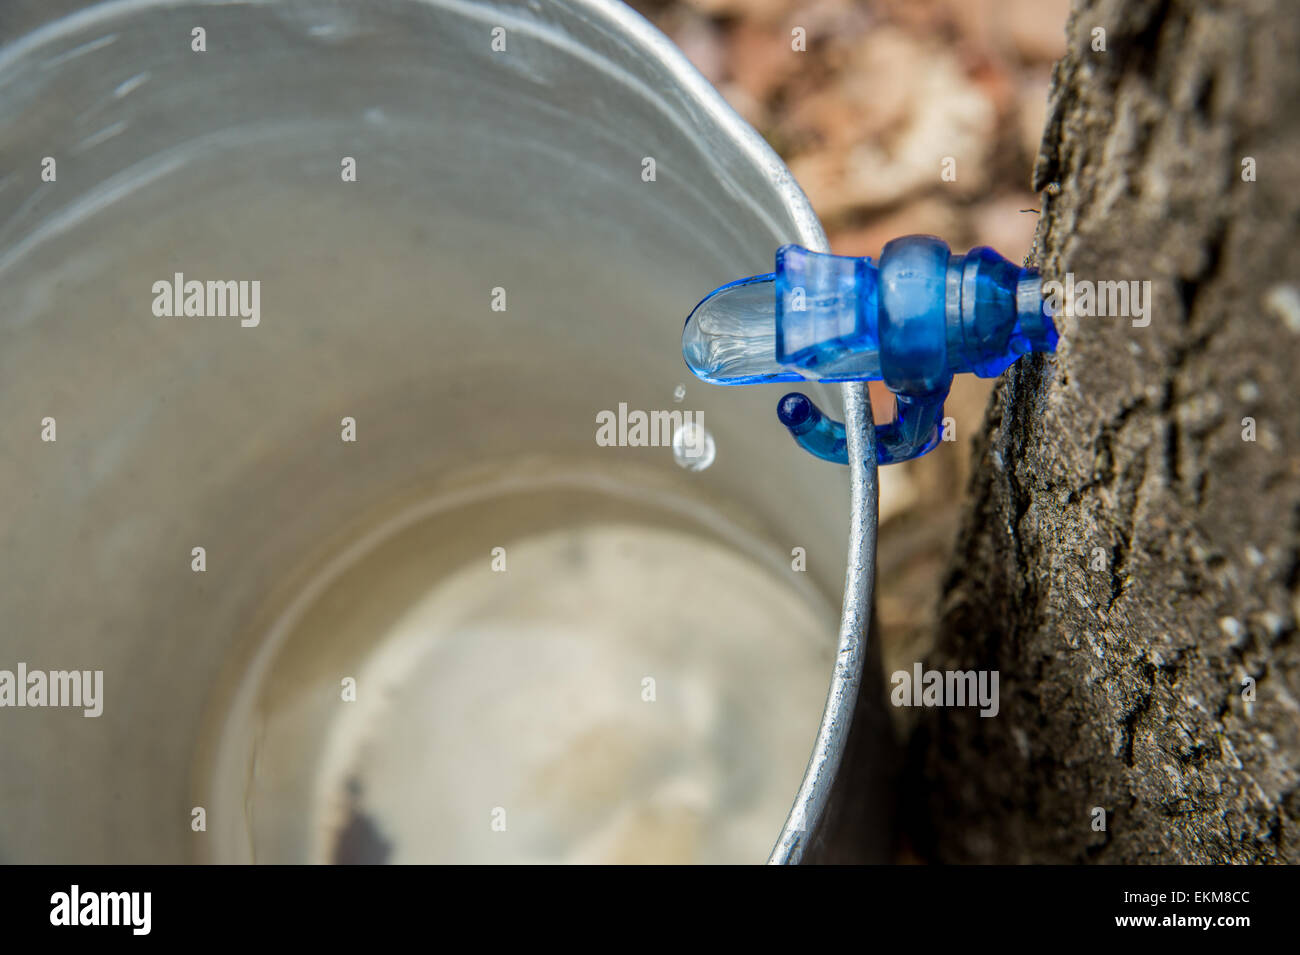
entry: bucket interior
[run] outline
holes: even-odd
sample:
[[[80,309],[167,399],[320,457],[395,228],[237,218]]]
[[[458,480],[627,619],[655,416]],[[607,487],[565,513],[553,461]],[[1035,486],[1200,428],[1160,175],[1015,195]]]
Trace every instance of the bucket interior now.
[[[737,275],[767,271],[779,243],[809,241],[776,160],[737,137],[720,103],[635,14],[600,3],[478,5],[384,0],[369,3],[109,4],[48,26],[0,52],[0,485],[9,570],[0,581],[4,668],[103,670],[103,715],[67,708],[12,709],[0,745],[0,860],[62,862],[762,861],[780,830],[812,746],[832,666],[846,542],[847,477],[798,450],[775,421],[780,386],[723,390],[692,381],[680,358],[681,320],[707,291]],[[183,286],[183,282],[259,282],[257,315],[158,315],[158,282]],[[667,447],[688,410],[709,434],[715,454],[706,468]],[[661,412],[644,447],[599,439],[602,419],[625,439],[637,412]],[[192,50],[193,27],[206,30],[206,52]],[[45,156],[56,159],[57,179],[42,180]]]

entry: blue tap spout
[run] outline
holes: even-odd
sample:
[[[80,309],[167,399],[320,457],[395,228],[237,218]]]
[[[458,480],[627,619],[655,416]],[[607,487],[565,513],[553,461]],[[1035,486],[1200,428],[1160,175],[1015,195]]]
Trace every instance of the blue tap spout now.
[[[879,260],[829,255],[786,244],[776,252],[775,272],[730,283],[709,294],[692,312],[683,331],[683,354],[693,374],[718,385],[803,380],[830,382],[881,380],[897,395],[894,422],[879,428],[880,463],[901,462],[928,452],[938,443],[943,403],[955,373],[994,377],[1029,352],[1054,352],[1059,337],[1043,298],[1038,271],[1016,265],[984,246],[955,256],[942,239],[917,234],[896,239],[885,245]],[[801,395],[786,395],[779,417],[803,447],[826,460],[840,460],[834,424]]]

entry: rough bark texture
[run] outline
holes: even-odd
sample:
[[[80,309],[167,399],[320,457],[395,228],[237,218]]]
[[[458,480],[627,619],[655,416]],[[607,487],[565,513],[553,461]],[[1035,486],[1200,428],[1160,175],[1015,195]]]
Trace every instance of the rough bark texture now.
[[[1047,280],[1150,280],[1153,299],[1148,327],[1135,327],[1129,318],[1076,317],[1064,320],[1058,355],[1021,360],[999,385],[974,459],[973,502],[951,566],[933,668],[999,670],[1001,711],[992,719],[958,707],[927,710],[911,749],[911,838],[923,856],[940,861],[1031,862],[1300,862],[1300,649],[1296,636],[1300,571],[1300,430],[1294,378],[1300,366],[1300,57],[1300,5],[1288,0],[1105,2],[1076,2],[1068,29],[1069,51],[1057,68],[1035,187],[1044,191],[1037,257]],[[1257,181],[1243,181],[1245,158],[1254,159]],[[1094,51],[1095,28],[1105,29],[1105,51]],[[1105,830],[1095,829],[1097,807],[1105,809]]]

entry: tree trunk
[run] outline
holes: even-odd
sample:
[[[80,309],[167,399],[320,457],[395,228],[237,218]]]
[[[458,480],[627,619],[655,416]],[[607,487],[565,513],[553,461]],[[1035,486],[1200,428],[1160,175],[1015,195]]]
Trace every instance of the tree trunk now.
[[[985,719],[974,708],[927,709],[909,752],[910,840],[926,859],[960,862],[1300,862],[1300,652],[1296,638],[1300,577],[1300,427],[1293,378],[1300,366],[1300,122],[1300,6],[1288,0],[1241,2],[1076,0],[1068,29],[1069,50],[1054,74],[1047,128],[1034,179],[1044,203],[1036,251],[1045,280],[1075,281],[1075,316],[1057,319],[1063,337],[1056,356],[1024,358],[999,382],[975,456],[972,503],[951,564],[933,669],[999,671],[1000,711]],[[1150,281],[1151,301],[1146,316],[1088,317],[1079,282]]]

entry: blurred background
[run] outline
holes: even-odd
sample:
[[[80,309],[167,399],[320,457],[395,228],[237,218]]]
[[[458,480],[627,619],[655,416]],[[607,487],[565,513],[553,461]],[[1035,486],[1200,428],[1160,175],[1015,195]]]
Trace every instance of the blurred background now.
[[[909,233],[938,234],[957,251],[987,244],[1015,262],[1029,254],[1038,222],[1038,198],[1030,190],[1031,172],[1042,134],[1052,64],[1064,53],[1067,0],[636,0],[631,5],[659,26],[787,162],[820,217],[835,254],[876,257],[887,240]],[[910,666],[931,647],[940,589],[966,496],[971,440],[981,427],[993,382],[966,375],[956,377],[945,412],[955,420],[956,446],[945,444],[921,459],[882,469],[876,603],[885,673]],[[881,383],[872,383],[873,405],[878,422],[892,417],[893,398]],[[903,732],[915,711],[891,706],[890,713]],[[792,30],[805,30],[806,52],[792,56]],[[954,159],[955,177],[948,181],[940,175],[946,157]]]

